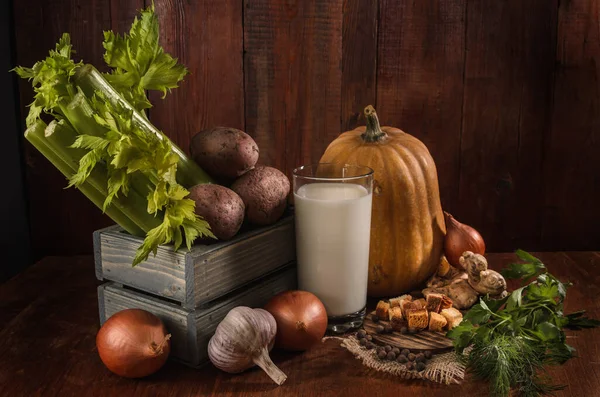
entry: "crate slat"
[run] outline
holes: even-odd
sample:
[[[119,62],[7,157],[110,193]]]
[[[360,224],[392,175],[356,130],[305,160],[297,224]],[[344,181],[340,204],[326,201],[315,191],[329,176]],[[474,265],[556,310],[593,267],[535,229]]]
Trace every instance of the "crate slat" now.
[[[183,307],[190,309],[199,307],[239,287],[295,261],[295,240],[293,216],[288,216],[273,225],[241,233],[232,240],[208,245],[196,244],[190,252],[182,250],[174,252],[170,246],[162,246],[158,248],[156,257],[150,256],[148,260],[134,267],[130,264],[143,239],[129,235],[116,227],[99,230],[94,235],[94,246],[96,262],[96,274],[98,279],[114,281],[153,294],[180,302]]]
[[[292,264],[260,280],[256,281],[213,302],[205,307],[194,309],[186,309],[175,303],[169,302],[163,299],[125,288],[113,282],[106,283],[98,287],[98,294],[101,325],[116,312],[130,308],[138,308],[146,310],[155,314],[162,319],[172,336],[171,343],[173,357],[190,366],[197,367],[203,364],[208,360],[207,353],[207,346],[218,324],[233,307],[240,306],[259,307],[264,305],[272,296],[280,292],[296,288],[296,266]]]

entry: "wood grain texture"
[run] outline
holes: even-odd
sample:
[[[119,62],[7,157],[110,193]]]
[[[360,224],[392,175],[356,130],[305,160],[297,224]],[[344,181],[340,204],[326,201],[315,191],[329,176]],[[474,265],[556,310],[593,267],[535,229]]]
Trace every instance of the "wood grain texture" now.
[[[85,196],[75,189],[63,189],[68,184],[63,175],[57,170],[29,143],[25,141],[24,150],[26,179],[29,201],[29,215],[33,255],[36,260],[45,255],[88,253],[92,250],[91,235],[95,229],[109,225],[111,221],[98,210]],[[97,0],[33,0],[31,1],[13,1],[14,9],[16,49],[16,64],[30,67],[37,61],[47,56],[49,50],[53,48],[63,32],[70,32],[77,59],[97,65],[103,65],[102,31],[110,29],[110,16],[108,2]],[[25,117],[28,111],[26,106],[34,100],[30,82],[21,79],[19,86],[22,119],[20,125],[23,132],[25,128]]]
[[[195,264],[193,275],[193,284],[189,283],[188,287],[193,286],[194,299],[185,306],[190,307],[190,303],[197,307],[216,298],[257,278],[290,264],[295,264],[296,258],[294,221],[291,216],[273,225],[239,235],[230,241],[213,246],[196,246],[189,255]]]
[[[414,334],[402,334],[398,331],[394,331],[389,334],[380,334],[376,332],[377,325],[387,325],[390,321],[380,321],[376,324],[371,320],[371,316],[376,312],[372,311],[365,319],[363,327],[373,338],[379,345],[388,345],[401,349],[408,349],[412,351],[424,351],[429,350],[433,352],[444,352],[453,348],[452,340],[445,337],[443,333],[425,331],[421,331]]]
[[[23,177],[25,172],[22,149],[23,145],[20,124],[19,102],[16,93],[17,76],[13,73],[0,73],[0,86],[4,88],[0,94],[0,119],[3,125],[3,154],[0,158],[0,169],[11,170],[3,175],[3,192],[0,198],[0,219],[10,226],[0,229],[0,250],[5,253],[5,265],[0,268],[0,284],[33,263],[31,248],[27,200],[26,183]],[[15,67],[14,46],[12,35],[14,30],[14,21],[12,17],[12,4],[8,1],[0,3],[0,61],[0,70],[7,71]]]
[[[118,0],[110,0],[110,13],[111,29],[116,33],[122,34],[128,32],[134,19],[139,13],[140,10],[146,6],[144,0],[130,0],[126,1]],[[148,1],[149,5],[152,1]]]
[[[378,11],[379,0],[344,0],[343,9],[342,54],[341,121],[341,132],[353,129],[360,125],[364,124],[364,118],[360,119],[364,108],[368,105],[376,106],[377,47]]]
[[[178,302],[184,307],[191,309],[198,307],[250,282],[287,265],[295,262],[295,238],[293,217],[287,217],[273,225],[242,232],[231,240],[206,245],[195,244],[189,252],[183,249],[174,252],[171,246],[159,246],[156,256],[151,255],[148,260],[134,267],[131,264],[136,251],[143,239],[123,233],[119,228],[109,228],[95,232],[94,237],[97,254],[95,259],[97,277],[101,280],[109,280]]]
[[[457,189],[459,174],[459,153],[463,86],[465,1],[452,1],[442,2],[433,0],[409,1],[380,0],[379,42],[377,68],[377,111],[382,124],[397,127],[423,141],[431,152],[437,167],[442,205],[449,211],[457,207]]]
[[[600,77],[600,23],[598,17],[600,10],[600,2],[589,0],[576,1],[560,1],[558,22],[554,103],[551,123],[544,147],[544,202],[542,240],[544,246],[566,247],[571,246],[582,250],[600,245],[600,234],[597,227],[600,221],[600,159],[598,155],[600,147]]]
[[[459,195],[461,205],[454,214],[457,219],[474,227],[492,243],[493,250],[510,250],[520,247],[531,250],[538,244],[541,225],[540,198],[542,194],[542,144],[551,110],[552,83],[557,2],[547,0],[503,2],[489,1],[468,2],[467,17],[465,78]],[[531,22],[525,24],[521,22],[526,19]]]
[[[202,365],[208,360],[207,350],[208,343],[219,323],[233,307],[240,306],[259,307],[263,305],[275,294],[295,288],[296,284],[296,267],[287,267],[286,269],[271,275],[243,289],[230,294],[215,302],[200,309],[190,310],[182,309],[179,305],[131,290],[119,286],[113,283],[104,284],[98,288],[101,324],[118,311],[133,308],[139,308],[153,313],[159,317],[172,335],[171,342],[171,356],[188,365],[196,367]]]
[[[423,140],[436,160],[443,208],[481,230],[490,251],[518,249],[598,249],[600,236],[594,229],[600,218],[596,205],[600,196],[600,162],[597,158],[599,118],[597,65],[600,49],[598,0],[467,1],[317,0],[304,1],[246,0],[156,0],[163,46],[189,67],[191,75],[169,96],[152,95],[151,119],[185,151],[192,135],[201,129],[220,124],[248,130],[260,146],[260,163],[281,168],[289,175],[296,165],[317,161],[327,145],[342,131],[363,123],[357,115],[367,103],[375,104],[384,124],[397,126]],[[71,32],[78,58],[102,66],[102,30],[111,28],[126,32],[137,9],[152,2],[148,0],[33,0],[14,2],[16,63],[29,66],[45,56],[63,31]],[[29,145],[25,145],[26,181],[34,256],[92,252],[90,232],[111,223],[75,189],[64,190],[65,179]],[[26,82],[19,83],[22,120],[33,95]]]
[[[189,68],[189,74],[180,85],[163,99],[161,93],[152,92],[149,97],[154,106],[150,111],[150,120],[188,154],[191,137],[203,129],[221,125],[244,130],[244,91],[242,58],[243,44],[242,15],[242,2],[237,0],[219,0],[197,1],[173,0],[175,1],[159,1],[155,3],[160,25],[161,46]]]
[[[95,348],[95,336],[99,327],[98,320],[96,286],[92,257],[53,257],[36,264],[0,287],[0,396],[76,396],[137,395],[185,396],[189,395],[218,396],[358,396],[488,396],[487,386],[468,375],[463,384],[446,386],[420,381],[406,381],[366,368],[335,340],[329,340],[304,353],[286,353],[275,350],[270,354],[273,360],[288,376],[286,383],[278,388],[261,370],[255,369],[236,375],[226,374],[209,365],[198,371],[170,360],[156,375],[140,380],[123,379],[112,374],[102,365]],[[570,280],[575,284],[568,292],[565,308],[566,313],[585,308],[592,317],[600,318],[600,302],[597,298],[600,287],[600,253],[539,253],[551,272],[563,280]],[[579,357],[571,360],[566,365],[550,368],[549,374],[555,381],[568,386],[556,396],[593,396],[600,387],[600,368],[595,364],[600,353],[600,329],[568,332],[568,342],[577,349]],[[497,270],[514,260],[514,254],[489,254],[488,258],[491,267]]]
[[[289,177],[293,168],[305,164],[317,162],[327,146],[340,132],[340,118],[342,27],[342,0],[281,1],[273,0],[245,1],[244,12],[245,87],[246,99],[246,129],[255,139],[260,149],[259,163],[281,168]]]

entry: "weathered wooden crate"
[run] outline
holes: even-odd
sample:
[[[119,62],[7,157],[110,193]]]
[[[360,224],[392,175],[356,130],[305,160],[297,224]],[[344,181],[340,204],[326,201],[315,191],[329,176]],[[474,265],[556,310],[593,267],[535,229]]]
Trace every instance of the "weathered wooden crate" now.
[[[99,280],[109,280],[142,291],[180,303],[183,308],[191,310],[202,306],[246,284],[295,261],[295,240],[293,216],[288,216],[271,226],[255,229],[241,233],[232,240],[208,245],[195,245],[191,251],[183,250],[175,251],[169,246],[160,246],[156,256],[150,255],[149,259],[135,267],[130,266],[136,251],[143,239],[127,234],[117,227],[111,227],[94,232],[94,246],[96,269],[96,275]]]
[[[171,357],[179,360],[188,365],[195,367],[202,366],[207,360],[207,346],[218,324],[233,307],[240,306],[259,307],[263,305],[274,295],[280,292],[296,288],[296,267],[292,264],[264,278],[247,285],[210,303],[207,307],[192,309],[183,308],[179,303],[160,298],[124,287],[112,282],[106,283],[98,287],[98,294],[100,314],[100,320],[102,324],[113,314],[124,309],[135,308],[143,309],[153,313],[162,319],[171,335]]]

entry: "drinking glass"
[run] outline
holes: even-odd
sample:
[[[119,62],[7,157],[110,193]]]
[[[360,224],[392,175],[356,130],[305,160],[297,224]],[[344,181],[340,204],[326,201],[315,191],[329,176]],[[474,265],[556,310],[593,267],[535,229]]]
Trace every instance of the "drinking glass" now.
[[[326,163],[302,166],[293,171],[294,200],[298,278],[299,289],[314,293],[323,303],[328,313],[328,329],[333,332],[340,333],[362,325],[366,310],[373,175],[373,169],[359,165],[343,165]]]

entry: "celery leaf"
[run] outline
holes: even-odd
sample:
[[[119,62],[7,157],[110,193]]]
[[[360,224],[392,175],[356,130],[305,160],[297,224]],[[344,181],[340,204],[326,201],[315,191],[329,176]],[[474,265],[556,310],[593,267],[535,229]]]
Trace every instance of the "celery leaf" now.
[[[140,12],[139,18],[136,17],[129,32],[122,35],[109,31],[104,32],[104,40],[103,45],[105,49],[104,60],[113,70],[104,76],[121,94],[134,107],[139,111],[151,107],[144,90],[156,90],[162,92],[164,97],[169,89],[176,88],[187,73],[187,69],[174,58],[165,52],[159,44],[159,22],[152,6]]]
[[[13,69],[21,78],[31,80],[35,94],[33,103],[29,105],[30,109],[26,121],[27,127],[32,126],[40,117],[42,112],[53,114],[60,113],[59,105],[65,101],[71,100],[76,91],[70,77],[74,75],[76,69],[81,63],[76,63],[70,58],[73,52],[69,34],[64,33],[56,45],[55,49],[50,51],[48,57],[41,61],[36,62],[32,68],[20,67]]]

